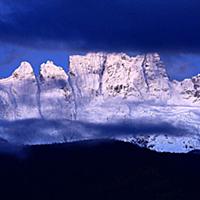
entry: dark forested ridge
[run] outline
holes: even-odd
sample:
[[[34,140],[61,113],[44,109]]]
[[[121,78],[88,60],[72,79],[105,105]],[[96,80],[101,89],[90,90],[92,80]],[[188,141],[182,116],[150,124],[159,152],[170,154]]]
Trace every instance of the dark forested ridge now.
[[[63,199],[121,199],[128,199],[163,200],[168,199],[173,200],[194,199],[198,199],[200,192],[199,188],[200,172],[200,156],[197,151],[187,154],[174,154],[153,152],[147,149],[143,149],[128,143],[113,141],[100,140],[102,141],[96,141],[80,142],[72,144],[51,145],[24,147],[22,151],[16,154],[10,153],[1,153],[0,158],[0,191],[1,199],[54,199],[58,200]]]

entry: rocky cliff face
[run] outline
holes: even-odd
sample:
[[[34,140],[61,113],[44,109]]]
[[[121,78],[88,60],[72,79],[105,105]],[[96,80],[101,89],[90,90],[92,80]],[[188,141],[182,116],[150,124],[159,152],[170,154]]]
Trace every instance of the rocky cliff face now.
[[[170,97],[169,91],[170,89],[170,85],[168,77],[164,66],[160,59],[159,54],[150,54],[133,57],[129,57],[128,55],[124,54],[110,54],[98,53],[96,54],[92,53],[85,56],[74,56],[70,57],[70,75],[74,80],[74,84],[76,88],[76,93],[80,94],[80,97],[92,97],[101,95],[105,97],[121,97],[125,99],[129,99],[139,101],[155,100],[156,101],[167,101]]]
[[[158,54],[157,53],[142,55],[131,57],[123,53],[119,54],[91,53],[84,56],[70,56],[70,70],[69,74],[73,82],[74,89],[78,99],[90,100],[96,97],[101,96],[105,98],[120,97],[124,99],[140,102],[148,102],[175,105],[199,105],[200,89],[200,77],[199,75],[190,79],[183,80],[182,82],[174,81],[169,80],[165,67]]]

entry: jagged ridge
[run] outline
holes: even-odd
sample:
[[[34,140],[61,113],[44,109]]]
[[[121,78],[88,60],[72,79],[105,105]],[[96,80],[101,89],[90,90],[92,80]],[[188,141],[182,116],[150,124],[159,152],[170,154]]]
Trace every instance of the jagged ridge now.
[[[99,97],[104,99],[113,98],[122,98],[130,101],[159,103],[171,105],[183,105],[200,106],[200,74],[191,79],[187,79],[181,82],[175,81],[170,81],[167,74],[164,66],[157,53],[142,55],[131,57],[125,54],[90,53],[85,56],[70,56],[70,67],[68,75],[62,68],[55,65],[50,61],[41,65],[40,73],[39,77],[36,77],[30,64],[26,62],[22,62],[19,68],[14,71],[11,77],[0,80],[0,98],[1,106],[0,119],[5,118],[14,119],[39,117],[52,118],[75,118],[76,112],[78,105],[86,104]],[[9,113],[11,109],[13,112]]]

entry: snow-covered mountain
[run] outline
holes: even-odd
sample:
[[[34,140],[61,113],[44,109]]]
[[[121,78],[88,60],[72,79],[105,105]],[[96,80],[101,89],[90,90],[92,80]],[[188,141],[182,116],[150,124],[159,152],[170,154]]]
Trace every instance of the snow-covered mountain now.
[[[45,126],[46,132],[42,130],[41,134],[54,135],[50,142],[61,142],[59,133],[65,141],[71,140],[73,134],[78,136],[72,139],[87,139],[105,137],[109,137],[127,141],[130,141],[149,148],[161,151],[188,151],[192,149],[200,148],[200,74],[190,79],[186,79],[180,82],[170,80],[168,76],[164,65],[157,53],[148,54],[131,57],[123,53],[90,53],[84,56],[76,55],[70,57],[70,64],[68,74],[62,68],[49,61],[41,65],[39,77],[35,75],[30,64],[26,62],[22,62],[18,69],[15,70],[11,76],[5,79],[0,79],[0,137],[9,141],[10,135],[10,130],[14,135],[18,130],[11,125],[12,121],[18,128],[21,120],[20,130],[27,130],[27,134],[32,130],[36,130],[33,125],[40,128],[41,122],[48,124],[52,122],[51,126]],[[23,121],[35,119],[38,123],[24,123]],[[32,142],[31,133],[28,142],[24,139],[24,143],[37,143],[37,141]],[[38,143],[44,143],[48,142],[47,140],[38,139]],[[16,135],[15,140],[19,141]]]

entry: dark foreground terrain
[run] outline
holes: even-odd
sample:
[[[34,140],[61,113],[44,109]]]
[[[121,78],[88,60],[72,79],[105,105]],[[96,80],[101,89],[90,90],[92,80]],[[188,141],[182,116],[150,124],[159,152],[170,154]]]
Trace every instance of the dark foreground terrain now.
[[[186,154],[174,154],[158,153],[137,147],[131,144],[114,141],[87,141],[89,142],[80,143],[57,145],[26,147],[21,151],[17,150],[18,154],[6,153],[1,153],[0,158],[0,199],[24,199],[31,200],[46,199],[50,200],[73,199],[123,199],[167,200],[200,199],[200,156],[197,152]]]

